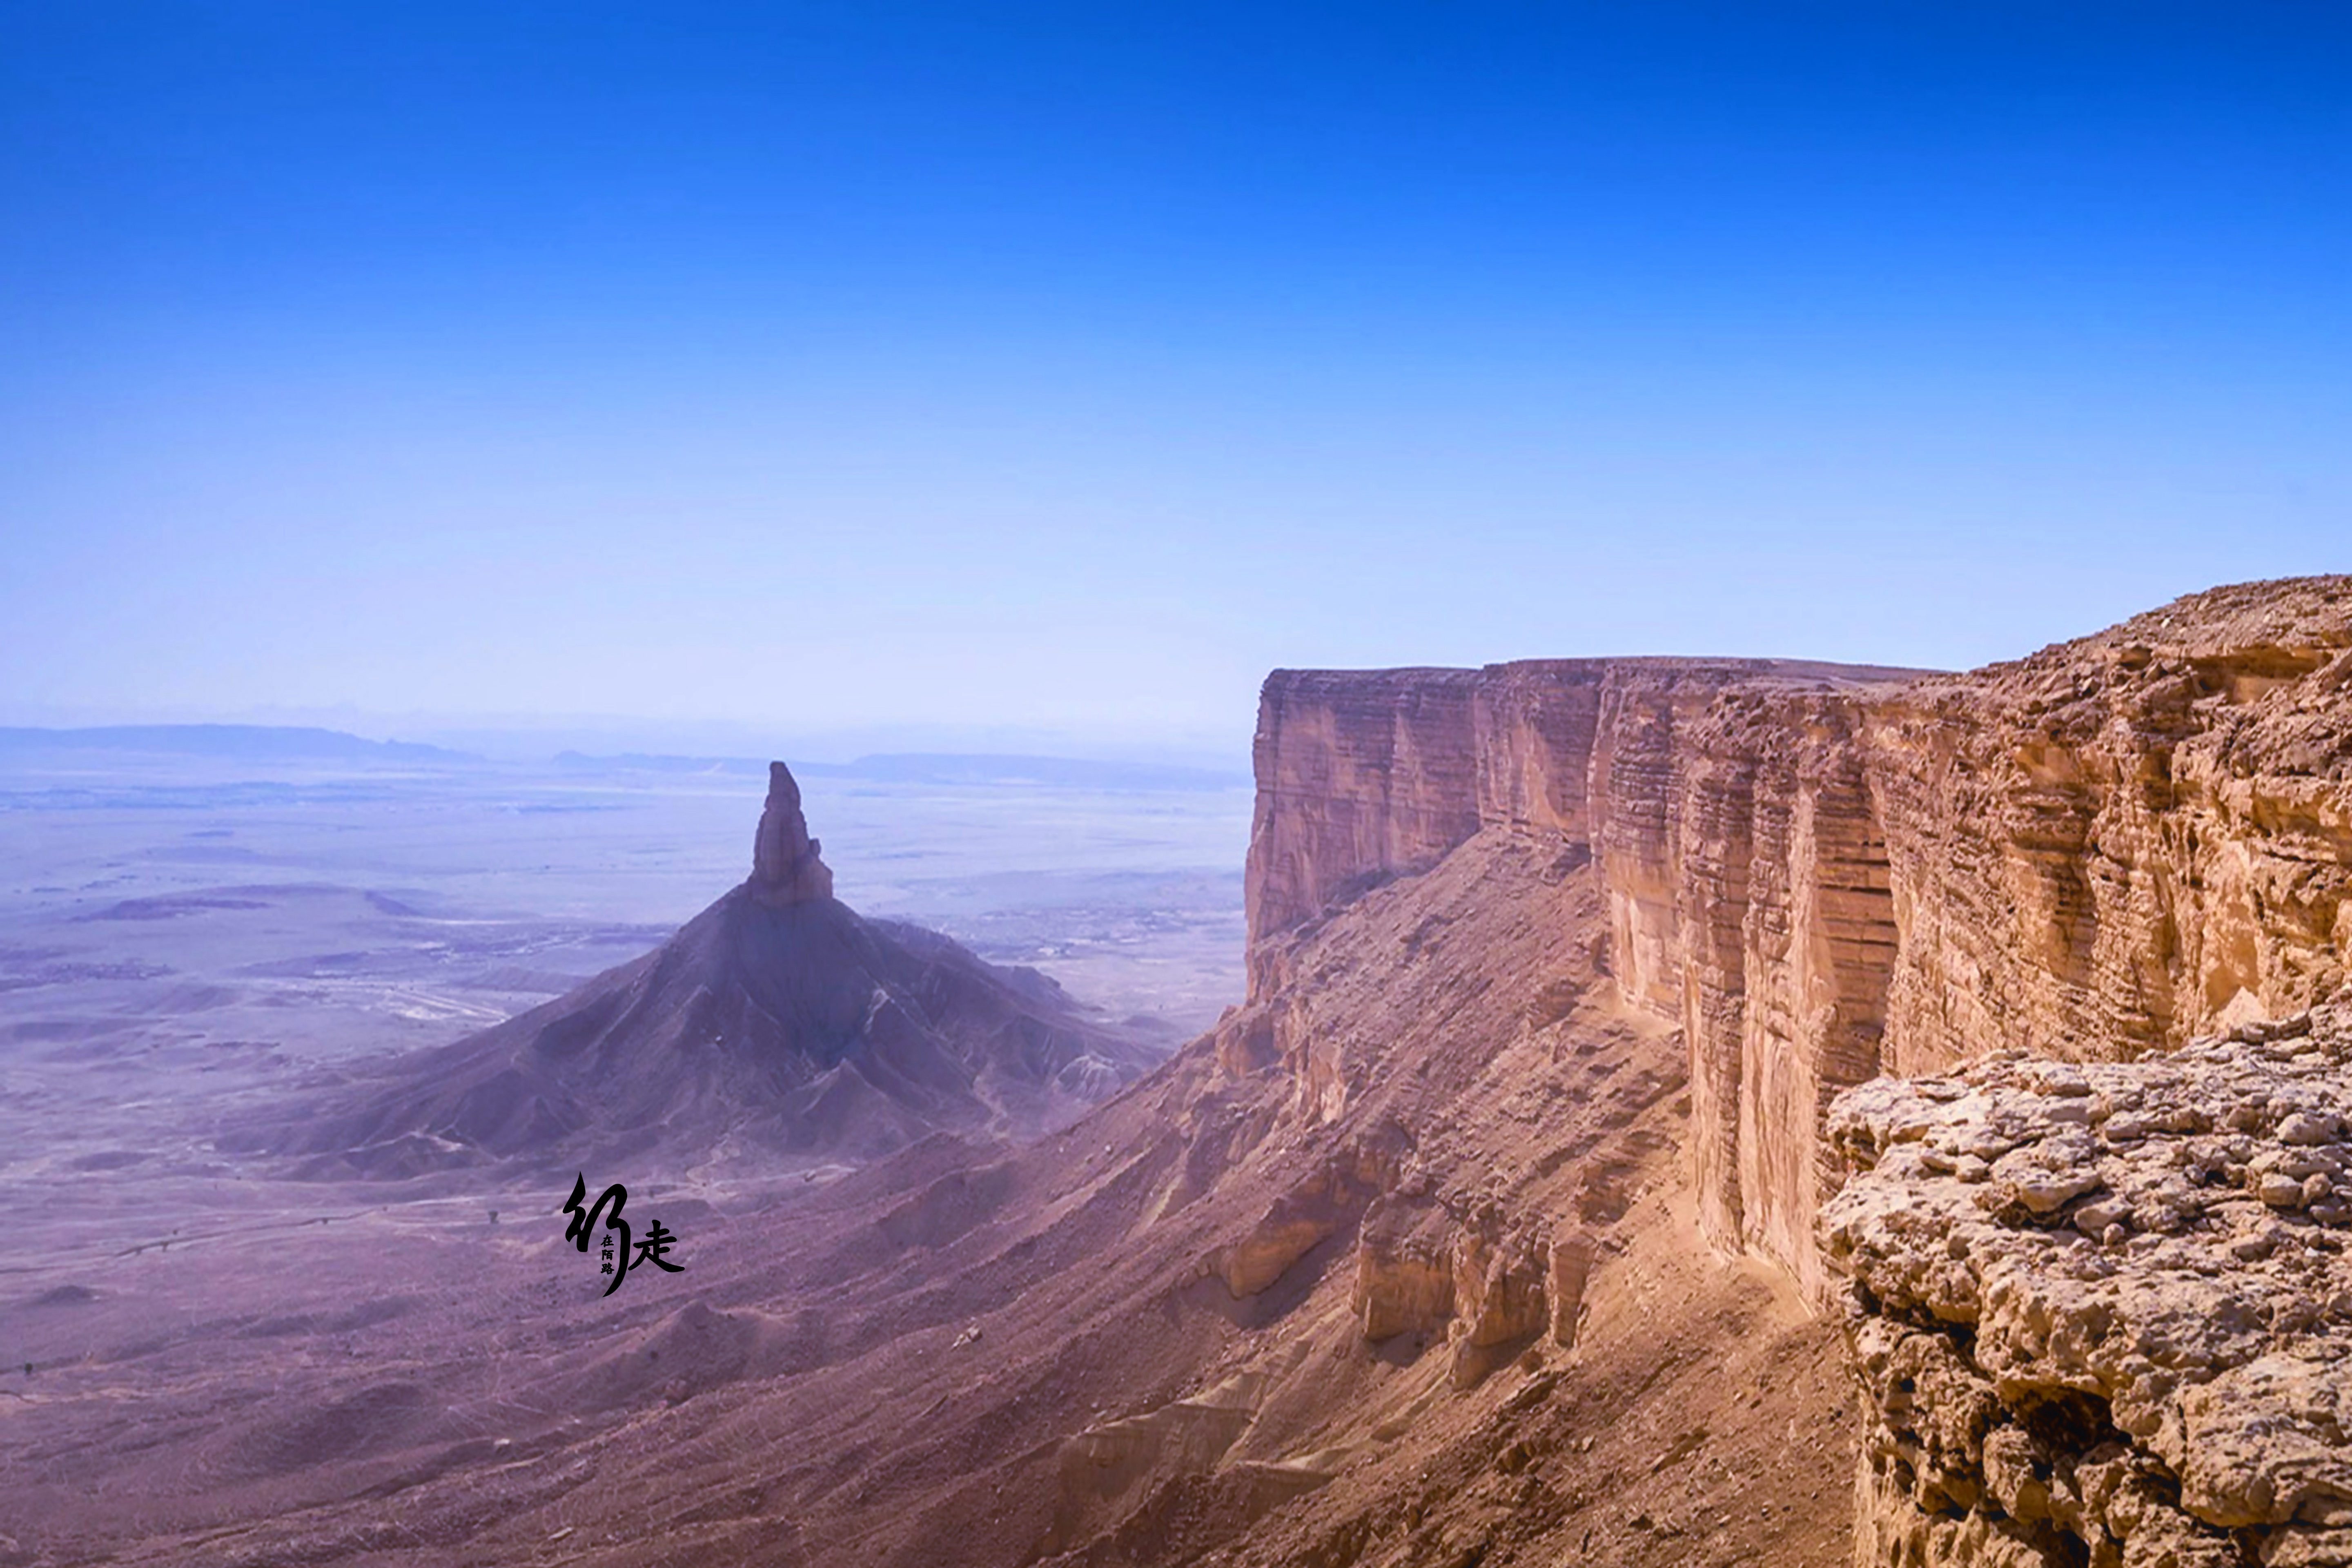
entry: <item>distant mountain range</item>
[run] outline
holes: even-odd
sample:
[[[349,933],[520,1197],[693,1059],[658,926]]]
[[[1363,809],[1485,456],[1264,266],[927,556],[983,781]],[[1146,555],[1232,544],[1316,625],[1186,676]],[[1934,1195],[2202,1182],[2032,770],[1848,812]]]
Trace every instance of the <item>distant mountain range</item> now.
[[[375,740],[324,728],[226,724],[156,724],[80,728],[0,727],[0,758],[95,752],[259,763],[327,762],[457,765],[487,763],[478,753],[416,742]],[[1204,791],[1247,787],[1252,781],[1245,772],[1154,763],[1003,753],[904,752],[870,754],[844,763],[796,763],[800,775],[880,783],[927,784],[1021,784],[1082,789]],[[600,756],[567,749],[551,759],[557,769],[574,773],[650,773],[764,776],[770,763],[761,759],[629,752]]]
[[[801,776],[908,784],[1038,784],[1061,787],[1110,789],[1213,790],[1247,787],[1252,782],[1247,773],[1167,764],[1017,754],[910,752],[867,755],[845,763],[795,763],[794,771]],[[762,760],[635,753],[595,757],[568,750],[554,759],[559,766],[578,771],[628,771],[762,775],[770,765]]]
[[[250,761],[391,761],[452,763],[479,761],[473,754],[436,746],[395,741],[377,741],[322,728],[217,724],[113,726],[88,728],[0,728],[0,755],[84,751],[193,756]]]

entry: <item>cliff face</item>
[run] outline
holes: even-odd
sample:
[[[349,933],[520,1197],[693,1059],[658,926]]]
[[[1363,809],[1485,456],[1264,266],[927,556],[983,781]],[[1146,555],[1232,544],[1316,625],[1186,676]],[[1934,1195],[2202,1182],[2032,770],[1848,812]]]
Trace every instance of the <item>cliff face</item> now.
[[[2218,589],[2018,662],[1955,677],[1769,661],[1583,660],[1357,673],[1277,672],[1265,683],[1255,749],[1259,799],[1247,870],[1254,1002],[1277,991],[1284,935],[1384,877],[1424,870],[1484,827],[1557,832],[1597,858],[1609,906],[1611,971],[1625,1000],[1681,1023],[1691,1059],[1693,1158],[1706,1230],[1719,1242],[1778,1258],[1818,1295],[1827,1289],[1812,1237],[1822,1199],[1838,1178],[1820,1134],[1832,1096],[1883,1071],[1929,1072],[2000,1047],[2075,1060],[2118,1059],[2311,1005],[2342,984],[2352,908],[2352,577]],[[1311,1064],[1313,1042],[1290,1040],[1282,1054]]]
[[[1387,875],[1422,871],[1485,826],[1547,829],[1589,842],[1595,832],[1595,795],[1610,797],[1601,819],[1620,827],[1629,854],[1656,841],[1670,814],[1674,731],[1729,686],[1838,685],[1909,673],[1794,661],[1660,659],[1528,660],[1470,670],[1275,671],[1265,685],[1254,752],[1258,793],[1246,878],[1252,947]]]
[[[2099,635],[1976,675],[1922,683],[1870,714],[1869,761],[1890,839],[1898,920],[1906,938],[1889,992],[1890,1068],[1904,1073],[1935,1069],[1999,1044],[2071,1059],[2127,1057],[2250,1020],[2297,1011],[2343,981],[2352,811],[2352,578],[2227,588],[2191,597]]]
[[[1862,701],[1905,672],[1769,661],[1636,659],[1526,662],[1472,671],[1278,672],[1267,681],[1255,747],[1259,795],[1248,873],[1254,1002],[1288,991],[1281,935],[1382,877],[1424,870],[1483,827],[1557,833],[1600,861],[1608,905],[1610,965],[1623,998],[1685,1026],[1690,1047],[1694,1151],[1706,1227],[1719,1242],[1749,1242],[1812,1277],[1810,1229],[1818,1197],[1812,1127],[1835,1090],[1875,1073],[1893,942],[1886,857],[1853,738]],[[1307,1037],[1286,1039],[1283,1051],[1318,1086],[1319,1051]]]

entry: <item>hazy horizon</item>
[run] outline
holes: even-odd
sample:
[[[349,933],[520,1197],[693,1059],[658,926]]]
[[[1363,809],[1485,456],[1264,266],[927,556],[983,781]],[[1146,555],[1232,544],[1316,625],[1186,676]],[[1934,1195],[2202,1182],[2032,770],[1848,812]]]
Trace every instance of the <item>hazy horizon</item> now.
[[[224,726],[323,731],[376,741],[433,745],[496,761],[545,762],[568,752],[601,758],[631,755],[737,760],[768,758],[832,764],[870,757],[930,753],[964,756],[1020,756],[1247,770],[1254,710],[1219,727],[1153,727],[1147,723],[1087,728],[908,723],[804,727],[742,721],[681,721],[655,715],[423,712],[372,712],[349,705],[312,709],[156,710],[138,708],[58,709],[0,701],[0,727],[68,732],[86,729]]]

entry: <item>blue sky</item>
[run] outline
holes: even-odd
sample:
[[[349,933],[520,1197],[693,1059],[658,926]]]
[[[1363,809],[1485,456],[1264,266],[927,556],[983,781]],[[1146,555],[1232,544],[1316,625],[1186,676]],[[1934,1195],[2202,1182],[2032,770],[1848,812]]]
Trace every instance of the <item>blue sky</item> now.
[[[605,714],[803,731],[871,724],[1005,725],[1084,736],[1244,733],[1265,669],[1621,652],[1766,653],[1958,667],[2020,653],[2212,583],[2352,566],[2352,28],[2333,5],[1160,6],[283,4],[0,5],[0,718]]]

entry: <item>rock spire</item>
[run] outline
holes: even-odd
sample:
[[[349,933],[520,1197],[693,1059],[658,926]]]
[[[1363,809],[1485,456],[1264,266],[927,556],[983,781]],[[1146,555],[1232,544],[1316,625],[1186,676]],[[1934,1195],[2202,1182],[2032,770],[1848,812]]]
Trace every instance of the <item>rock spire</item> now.
[[[784,762],[771,763],[770,785],[755,839],[753,869],[749,884],[752,895],[762,903],[779,907],[828,900],[833,894],[833,872],[821,861],[821,843],[810,836],[802,806],[799,788]]]

